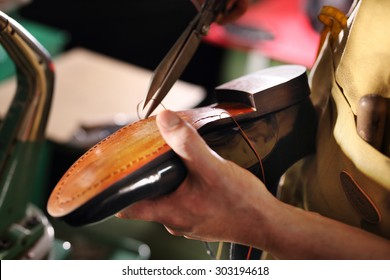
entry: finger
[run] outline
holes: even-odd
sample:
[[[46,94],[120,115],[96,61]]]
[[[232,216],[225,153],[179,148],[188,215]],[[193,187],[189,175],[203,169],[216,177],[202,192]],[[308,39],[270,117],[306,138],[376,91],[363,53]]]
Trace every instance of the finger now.
[[[183,236],[184,234],[184,233],[178,230],[174,229],[171,227],[164,224],[165,229],[172,235],[175,236]]]
[[[224,24],[236,21],[239,18],[246,12],[249,6],[249,0],[236,0],[238,1],[233,1],[229,2],[229,9],[227,14],[222,16],[217,20],[219,24]]]
[[[201,9],[201,7],[204,1],[196,0],[191,0],[191,1],[197,10],[200,11]]]
[[[167,195],[158,198],[140,201],[122,210],[115,215],[117,218],[135,220],[140,220],[152,222],[157,222],[164,225],[167,229],[172,235],[178,235],[182,236],[186,232],[191,231],[191,225],[187,225],[187,218],[183,218],[183,212],[179,215],[172,215],[177,209],[179,203],[172,203],[172,200],[170,198],[171,195]]]
[[[193,127],[178,117],[178,115],[171,111],[167,110],[158,114],[156,119],[157,125],[164,139],[167,143],[183,160],[189,170],[196,173],[203,169],[205,162],[211,167],[219,164],[220,157],[218,156],[211,150]]]
[[[170,195],[166,195],[160,197],[142,200],[132,204],[126,208],[117,213],[115,216],[119,218],[136,220],[151,221],[162,223],[168,223],[172,224],[176,222],[175,216],[167,215],[175,210],[175,205],[171,204]]]
[[[123,219],[139,220],[148,221],[153,221],[157,218],[156,217],[154,209],[155,209],[153,200],[142,200],[122,210],[115,215],[117,217]]]

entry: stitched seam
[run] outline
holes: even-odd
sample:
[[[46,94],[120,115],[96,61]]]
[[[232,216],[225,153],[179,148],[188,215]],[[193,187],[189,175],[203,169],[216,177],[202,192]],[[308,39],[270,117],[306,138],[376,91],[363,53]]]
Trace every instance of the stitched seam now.
[[[118,174],[123,173],[131,167],[137,163],[157,153],[164,148],[167,144],[161,146],[151,153],[138,158],[112,172],[107,176],[86,189],[82,192],[66,200],[60,201],[60,195],[63,189],[63,185],[67,182],[67,178],[72,174],[75,168],[77,168],[89,154],[95,150],[105,142],[116,135],[122,132],[124,130],[134,125],[129,125],[118,130],[114,133],[110,135],[97,144],[95,145],[76,161],[69,170],[64,176],[56,194],[56,199],[59,205],[64,205],[73,201],[83,196],[114,176]]]
[[[192,123],[192,125],[194,125],[199,122],[203,120],[211,118],[218,117],[218,116],[221,117],[221,115],[223,112],[220,113],[220,114],[209,116],[204,117],[197,120]]]
[[[63,185],[67,182],[67,178],[72,174],[74,170],[89,154],[95,150],[105,142],[119,133],[123,130],[128,128],[133,125],[129,125],[120,129],[97,144],[95,145],[76,161],[72,166],[69,171],[65,174],[61,183],[59,186],[56,196],[57,203],[62,206],[66,204],[70,203],[79,198],[83,196],[114,176],[124,172],[139,162],[156,154],[168,145],[166,143],[159,147],[154,151],[149,154],[142,156],[119,168],[112,172],[108,175],[83,191],[74,196],[66,200],[60,201],[60,195],[63,189]],[[216,117],[221,116],[221,114],[216,114],[218,115],[214,115],[201,118],[191,123],[194,125],[199,122],[203,120]]]
[[[57,200],[59,205],[63,205],[71,202],[83,196],[87,193],[98,187],[100,185],[114,176],[125,173],[126,169],[127,170],[136,164],[156,154],[160,151],[165,147],[168,145],[164,144],[151,153],[136,159],[121,167],[115,170],[105,177],[83,191],[72,197],[66,200],[64,200],[60,202],[60,194],[62,190],[62,186],[67,182],[66,178],[69,177],[72,172],[73,169],[77,166],[80,161],[81,163],[81,159],[77,162],[75,164],[74,168],[68,172],[60,186],[57,194],[56,197]]]

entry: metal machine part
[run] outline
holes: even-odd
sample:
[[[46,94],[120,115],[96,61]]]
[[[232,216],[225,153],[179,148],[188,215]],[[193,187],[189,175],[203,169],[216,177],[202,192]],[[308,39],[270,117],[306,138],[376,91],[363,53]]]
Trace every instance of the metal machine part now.
[[[34,191],[33,185],[40,159],[45,138],[45,131],[50,109],[54,84],[54,68],[49,54],[34,37],[14,20],[0,11],[0,42],[14,63],[16,70],[17,87],[16,92],[5,116],[0,124],[0,259],[35,258],[46,258],[49,254],[50,244],[54,238],[53,231],[44,214],[30,204],[31,197]]]

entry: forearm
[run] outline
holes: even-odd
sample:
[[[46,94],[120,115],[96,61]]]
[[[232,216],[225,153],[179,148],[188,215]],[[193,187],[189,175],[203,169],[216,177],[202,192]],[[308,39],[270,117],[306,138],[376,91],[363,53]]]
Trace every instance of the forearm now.
[[[268,242],[265,249],[277,258],[282,259],[390,259],[390,241],[365,231],[325,217],[315,213],[305,211],[283,203],[278,211],[276,212],[272,223],[268,225],[267,231],[271,238],[267,238]]]

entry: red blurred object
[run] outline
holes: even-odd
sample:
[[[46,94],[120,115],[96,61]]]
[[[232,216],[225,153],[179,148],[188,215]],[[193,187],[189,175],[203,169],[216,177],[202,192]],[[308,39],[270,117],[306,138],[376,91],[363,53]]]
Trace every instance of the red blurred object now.
[[[311,68],[315,60],[317,53],[319,41],[319,34],[312,26],[309,17],[306,12],[306,4],[308,0],[261,0],[257,3],[252,4],[246,14],[233,24],[221,26],[222,25],[213,24],[208,36],[205,37],[205,41],[214,44],[228,48],[240,50],[257,51],[272,59],[288,63],[299,64]]]

